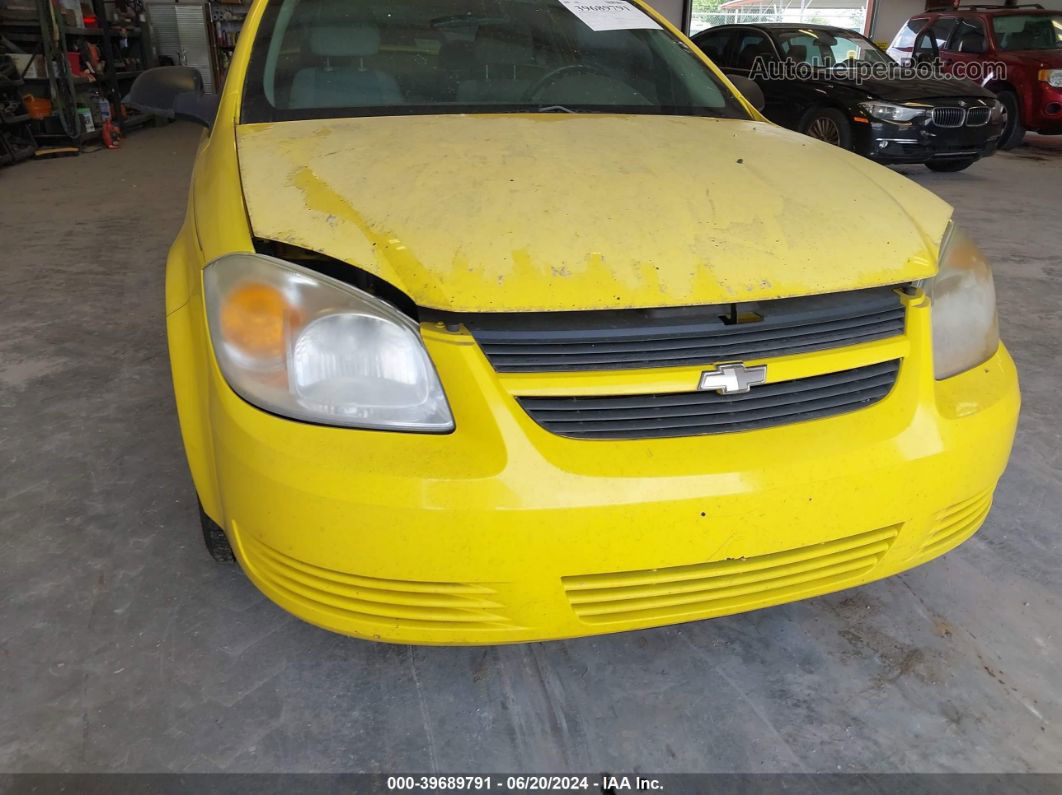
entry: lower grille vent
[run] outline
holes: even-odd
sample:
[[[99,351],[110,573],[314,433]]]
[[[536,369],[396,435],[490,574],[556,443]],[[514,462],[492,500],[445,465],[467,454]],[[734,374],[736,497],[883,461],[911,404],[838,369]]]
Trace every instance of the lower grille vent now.
[[[344,617],[393,625],[411,625],[444,629],[486,628],[512,626],[497,595],[490,587],[480,584],[410,581],[374,578],[320,567],[292,558],[244,533],[241,540],[250,563],[258,575],[289,598],[313,608]]]
[[[992,505],[992,491],[981,494],[952,506],[937,515],[935,523],[923,545],[921,554],[938,555],[954,547],[976,531],[987,517]]]
[[[648,570],[564,577],[562,582],[572,608],[582,621],[593,623],[662,618],[686,614],[733,611],[750,604],[778,602],[798,598],[807,592],[819,592],[843,585],[870,572],[884,556],[899,532],[901,525],[895,525],[820,544],[749,558]]]
[[[555,434],[580,439],[639,439],[677,437],[752,430],[827,417],[864,408],[884,398],[894,386],[899,368],[899,360],[843,371],[759,386],[746,393],[726,395],[703,391],[641,395],[554,397],[520,397],[519,403],[537,423]]]

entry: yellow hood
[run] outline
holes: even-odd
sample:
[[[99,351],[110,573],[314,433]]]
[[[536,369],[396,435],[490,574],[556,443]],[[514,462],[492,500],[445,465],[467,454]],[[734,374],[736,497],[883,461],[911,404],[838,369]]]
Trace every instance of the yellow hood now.
[[[254,235],[325,253],[376,274],[428,308],[461,311],[573,310],[724,303],[811,294],[900,282],[929,276],[935,271],[937,247],[952,211],[948,205],[904,178],[859,157],[766,123],[684,117],[543,115],[411,116],[304,121],[239,126],[237,139],[243,188]]]

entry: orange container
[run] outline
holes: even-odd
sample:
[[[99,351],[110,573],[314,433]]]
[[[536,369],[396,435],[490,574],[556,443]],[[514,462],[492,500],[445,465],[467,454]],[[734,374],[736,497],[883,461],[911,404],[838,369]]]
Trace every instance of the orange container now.
[[[52,103],[50,99],[37,97],[28,94],[23,96],[23,103],[31,119],[44,119],[51,115],[52,111]]]

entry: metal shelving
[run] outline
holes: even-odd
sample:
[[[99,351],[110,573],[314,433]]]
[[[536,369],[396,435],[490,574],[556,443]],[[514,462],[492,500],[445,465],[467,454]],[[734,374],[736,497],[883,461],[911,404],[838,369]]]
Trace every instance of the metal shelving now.
[[[36,141],[33,136],[30,122],[31,118],[28,112],[18,112],[21,108],[21,91],[24,84],[22,80],[17,78],[17,70],[14,61],[4,56],[0,56],[0,134],[0,165],[9,165],[31,157],[36,148]]]
[[[99,129],[86,131],[78,113],[78,104],[91,104],[91,98],[84,97],[85,92],[95,90],[110,103],[115,122],[123,131],[152,119],[141,115],[122,118],[120,111],[122,98],[137,75],[150,65],[150,36],[142,15],[138,21],[112,21],[108,14],[108,0],[91,0],[92,11],[100,24],[96,27],[68,25],[59,10],[54,8],[49,0],[37,0],[38,20],[7,20],[0,24],[0,33],[27,53],[39,57],[46,76],[22,78],[32,94],[51,99],[54,111],[43,120],[35,121],[39,137],[63,138],[80,143],[100,137]],[[92,77],[73,74],[66,53],[82,51],[78,43],[83,40],[97,46],[103,70]]]
[[[240,0],[211,0],[210,4],[216,62],[219,74],[223,76],[227,72],[236,43],[250,8],[249,0],[246,4]]]

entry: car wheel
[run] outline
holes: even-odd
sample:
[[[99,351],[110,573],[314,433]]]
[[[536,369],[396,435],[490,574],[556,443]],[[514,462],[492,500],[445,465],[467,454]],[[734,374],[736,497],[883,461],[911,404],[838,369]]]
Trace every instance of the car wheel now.
[[[805,115],[800,126],[800,131],[809,136],[845,149],[851,149],[852,133],[850,124],[845,114],[835,108],[814,108]]]
[[[956,172],[961,171],[967,168],[975,162],[978,158],[964,158],[960,159],[932,160],[925,162],[926,167],[937,172]]]
[[[199,512],[202,531],[205,544],[209,553],[216,562],[230,564],[235,562],[235,555],[222,527],[212,520],[204,511],[200,502],[199,505]]]
[[[1004,107],[1004,127],[999,140],[998,149],[1009,150],[1021,145],[1026,132],[1021,122],[1020,115],[1020,107],[1017,94],[1010,91],[1002,91],[997,94],[997,97]]]

